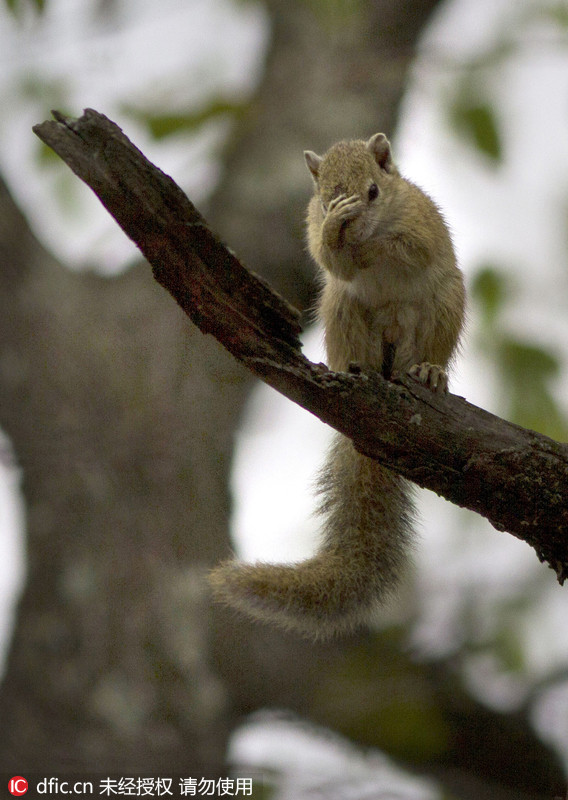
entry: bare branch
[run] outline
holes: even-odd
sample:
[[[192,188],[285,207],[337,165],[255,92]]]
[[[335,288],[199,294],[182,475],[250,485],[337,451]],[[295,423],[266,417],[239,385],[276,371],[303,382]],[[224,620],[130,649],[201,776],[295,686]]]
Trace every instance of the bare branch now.
[[[36,125],[33,131],[50,146],[93,191],[151,264],[154,276],[202,331],[211,334],[258,377],[354,441],[356,448],[414,482],[486,517],[497,529],[508,531],[533,546],[541,560],[549,563],[562,583],[568,574],[568,446],[495,417],[455,396],[438,396],[408,378],[392,384],[376,373],[332,373],[322,364],[313,364],[301,354],[299,313],[260,279],[248,271],[209,229],[208,224],[176,184],[143,156],[115,124],[94,110],[86,110],[80,119],[68,119],[54,111],[55,120]]]

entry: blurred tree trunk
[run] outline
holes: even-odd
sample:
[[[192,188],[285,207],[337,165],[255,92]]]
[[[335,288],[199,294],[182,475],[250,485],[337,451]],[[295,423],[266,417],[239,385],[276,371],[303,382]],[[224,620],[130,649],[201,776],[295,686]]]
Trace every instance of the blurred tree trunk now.
[[[29,573],[0,701],[3,724],[0,742],[0,762],[5,768],[19,764],[22,769],[85,767],[145,769],[182,765],[202,773],[221,763],[227,722],[226,690],[208,664],[207,600],[200,572],[218,558],[226,542],[229,501],[227,485],[232,437],[245,387],[237,366],[211,341],[189,326],[142,264],[113,279],[70,272],[54,261],[36,241],[2,185],[0,213],[3,228],[0,309],[0,417],[23,469],[23,489],[27,506]]]
[[[238,716],[265,705],[293,708],[342,727],[341,716],[332,713],[333,690],[324,697],[318,687],[339,669],[352,642],[316,646],[259,626],[252,626],[209,604],[202,572],[228,553],[230,502],[228,484],[234,435],[252,382],[216,343],[193,329],[142,263],[113,279],[65,270],[37,243],[3,185],[0,189],[0,424],[11,438],[23,473],[30,569],[0,698],[0,768],[52,773],[66,770],[208,774],[220,772],[228,733]],[[249,113],[233,137],[226,154],[226,170],[206,214],[249,265],[269,279],[294,303],[304,309],[312,300],[311,270],[303,253],[303,210],[310,188],[301,150],[323,150],[337,138],[369,135],[380,129],[391,135],[418,36],[437,2],[288,3],[284,0],[267,0],[274,30],[263,81]],[[353,738],[366,738],[350,726]]]

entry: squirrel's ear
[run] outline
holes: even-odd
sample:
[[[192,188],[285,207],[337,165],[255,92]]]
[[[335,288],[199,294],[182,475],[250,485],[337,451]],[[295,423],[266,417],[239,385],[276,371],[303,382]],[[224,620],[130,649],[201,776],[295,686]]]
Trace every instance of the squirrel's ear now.
[[[323,158],[312,151],[304,151],[305,160],[309,170],[315,182],[317,182],[319,172],[319,168]]]
[[[379,166],[387,172],[391,172],[395,169],[392,159],[390,142],[383,133],[377,133],[370,138],[366,143],[367,147],[374,156]]]

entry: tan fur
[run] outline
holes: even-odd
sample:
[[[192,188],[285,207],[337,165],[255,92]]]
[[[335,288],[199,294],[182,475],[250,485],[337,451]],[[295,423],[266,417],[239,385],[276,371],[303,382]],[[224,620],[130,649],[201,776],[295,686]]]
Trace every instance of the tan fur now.
[[[307,150],[305,157],[316,189],[308,208],[307,225],[309,251],[320,268],[323,287],[318,312],[324,326],[329,368],[344,372],[352,362],[390,374],[408,373],[437,392],[447,390],[446,369],[456,349],[464,317],[464,287],[447,228],[437,206],[424,192],[401,176],[392,161],[389,141],[380,133],[370,139],[336,143],[323,158]],[[412,536],[410,484],[374,461],[357,453],[348,439],[337,435],[320,480],[321,512],[324,517],[322,546],[314,557],[297,565],[241,564],[229,561],[212,571],[210,578],[216,597],[251,616],[315,637],[324,637],[350,630],[368,619],[374,606],[394,591],[406,562]]]

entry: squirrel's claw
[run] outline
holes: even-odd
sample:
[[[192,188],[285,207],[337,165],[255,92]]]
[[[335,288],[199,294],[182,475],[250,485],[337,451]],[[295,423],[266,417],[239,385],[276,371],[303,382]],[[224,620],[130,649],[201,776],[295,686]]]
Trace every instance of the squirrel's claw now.
[[[427,386],[433,391],[437,393],[447,393],[448,389],[448,379],[447,374],[443,368],[438,365],[434,365],[427,362],[413,365],[408,371],[408,375],[417,381]]]

